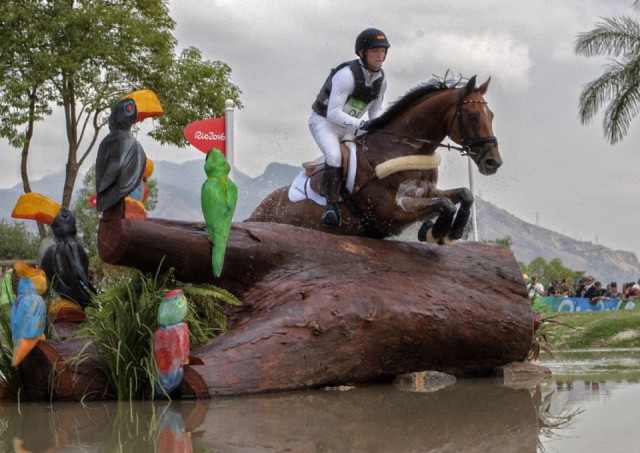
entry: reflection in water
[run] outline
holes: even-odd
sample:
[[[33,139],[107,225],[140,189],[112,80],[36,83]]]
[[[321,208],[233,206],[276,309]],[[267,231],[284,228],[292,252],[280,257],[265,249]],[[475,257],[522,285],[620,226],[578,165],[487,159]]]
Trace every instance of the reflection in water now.
[[[640,416],[640,386],[627,381],[579,380],[563,376],[531,389],[509,389],[490,379],[458,381],[447,386],[429,388],[427,392],[407,392],[390,385],[365,387],[344,391],[309,391],[198,401],[149,402],[55,403],[0,403],[0,452],[191,452],[445,452],[556,453],[580,451],[634,451],[626,443],[636,434],[635,422]],[[606,446],[598,445],[599,439],[606,439]]]
[[[13,451],[12,441],[17,438],[24,440],[23,449],[35,452],[58,451],[110,451],[142,453],[160,447],[157,451],[236,452],[288,451],[295,452],[493,452],[535,452],[537,443],[537,418],[529,391],[505,388],[490,380],[461,381],[432,393],[413,393],[401,391],[389,385],[358,388],[347,391],[313,391],[201,401],[162,403],[94,403],[84,406],[78,403],[30,404],[3,404],[0,408],[1,451]]]

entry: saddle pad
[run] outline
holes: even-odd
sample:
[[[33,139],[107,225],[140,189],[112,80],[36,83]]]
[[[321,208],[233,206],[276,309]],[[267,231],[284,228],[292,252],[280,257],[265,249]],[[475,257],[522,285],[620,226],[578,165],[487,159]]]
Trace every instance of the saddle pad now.
[[[304,170],[293,180],[288,193],[289,200],[292,202],[296,202],[308,199],[313,201],[318,204],[324,206],[326,205],[326,201],[325,197],[318,194],[312,189],[309,183],[309,178]],[[356,147],[354,143],[351,142],[346,144],[349,149],[349,163],[346,184],[346,188],[350,194],[353,190],[357,168],[356,151]]]

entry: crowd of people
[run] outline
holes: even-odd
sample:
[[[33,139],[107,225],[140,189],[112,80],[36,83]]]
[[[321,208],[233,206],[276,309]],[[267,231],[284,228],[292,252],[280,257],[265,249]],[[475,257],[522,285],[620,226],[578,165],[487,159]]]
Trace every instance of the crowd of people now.
[[[560,283],[558,280],[553,280],[546,291],[537,276],[533,276],[527,286],[530,298],[537,296],[566,297],[589,298],[591,303],[595,303],[601,300],[611,299],[626,300],[640,298],[640,279],[636,282],[624,282],[621,289],[618,288],[618,283],[615,281],[603,286],[601,281],[596,280],[592,275],[579,280],[578,286],[573,290],[567,278],[563,279]]]

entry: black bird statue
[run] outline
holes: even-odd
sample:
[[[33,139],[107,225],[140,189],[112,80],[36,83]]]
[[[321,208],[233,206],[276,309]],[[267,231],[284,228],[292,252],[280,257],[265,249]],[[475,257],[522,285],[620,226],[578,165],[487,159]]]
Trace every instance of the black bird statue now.
[[[44,271],[50,285],[61,298],[70,300],[84,307],[90,304],[96,291],[90,281],[88,273],[89,259],[83,247],[76,239],[77,230],[76,225],[76,220],[72,212],[46,197],[38,193],[30,192],[20,196],[12,213],[12,217],[16,218],[37,220],[42,223],[50,225],[53,233],[53,242],[45,251],[40,261],[40,266]]]
[[[103,212],[112,207],[136,188],[141,183],[147,159],[142,146],[131,133],[131,128],[135,123],[150,117],[163,115],[163,109],[155,93],[150,90],[139,90],[127,95],[112,108],[109,120],[109,133],[102,141],[99,146],[96,163],[97,210]]]

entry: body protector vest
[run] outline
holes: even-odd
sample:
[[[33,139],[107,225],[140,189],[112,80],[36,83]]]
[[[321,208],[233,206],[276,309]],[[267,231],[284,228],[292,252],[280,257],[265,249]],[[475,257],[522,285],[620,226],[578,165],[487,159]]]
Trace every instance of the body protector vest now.
[[[314,112],[324,117],[327,117],[327,109],[332,86],[332,79],[336,72],[349,65],[355,81],[355,87],[353,92],[349,97],[343,109],[349,115],[360,119],[366,111],[371,102],[378,98],[384,77],[384,72],[381,68],[381,77],[375,80],[371,86],[365,85],[365,78],[359,60],[356,59],[339,65],[332,70],[325,82],[312,106]]]

